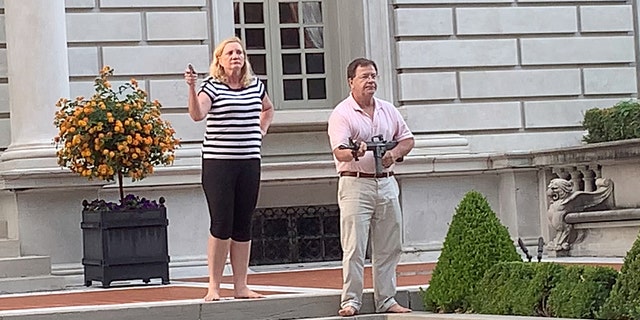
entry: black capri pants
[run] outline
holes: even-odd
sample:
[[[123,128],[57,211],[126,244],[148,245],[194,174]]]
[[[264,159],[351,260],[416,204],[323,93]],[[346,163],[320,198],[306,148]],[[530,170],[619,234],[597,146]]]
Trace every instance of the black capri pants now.
[[[257,203],[260,183],[260,159],[225,160],[221,159],[202,159],[202,184],[208,204],[210,217],[210,233],[213,237],[224,240],[231,238],[235,241],[244,242],[251,240],[251,219]]]

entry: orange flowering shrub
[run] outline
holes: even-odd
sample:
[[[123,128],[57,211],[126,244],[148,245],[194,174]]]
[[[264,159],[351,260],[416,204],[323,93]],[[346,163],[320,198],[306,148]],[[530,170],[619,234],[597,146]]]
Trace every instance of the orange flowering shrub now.
[[[97,178],[108,181],[113,181],[117,175],[120,186],[120,198],[123,199],[122,181],[123,177],[130,177],[132,181],[140,180],[153,173],[155,165],[169,165],[173,163],[175,150],[180,141],[174,137],[175,131],[168,122],[161,119],[159,109],[161,105],[157,100],[149,101],[146,92],[138,87],[138,83],[133,79],[114,90],[107,78],[113,75],[113,69],[106,65],[100,72],[100,76],[95,81],[95,92],[91,98],[78,97],[74,100],[62,98],[55,104],[60,108],[55,114],[54,124],[60,132],[54,139],[58,148],[57,152],[58,164],[89,179]]]

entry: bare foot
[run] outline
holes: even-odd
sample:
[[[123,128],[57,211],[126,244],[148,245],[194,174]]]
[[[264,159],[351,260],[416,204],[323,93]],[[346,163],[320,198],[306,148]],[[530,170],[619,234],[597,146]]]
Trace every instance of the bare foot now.
[[[234,298],[237,299],[254,299],[265,298],[265,296],[256,292],[253,291],[246,287],[244,288],[235,290],[234,294]]]
[[[408,313],[412,311],[411,309],[404,307],[397,303],[394,304],[386,310],[386,312],[391,313]]]
[[[215,301],[220,300],[220,296],[218,290],[213,289],[209,289],[205,297],[204,298],[205,301]]]
[[[355,307],[348,305],[338,311],[338,314],[343,317],[347,317],[356,315],[357,313],[357,311]]]

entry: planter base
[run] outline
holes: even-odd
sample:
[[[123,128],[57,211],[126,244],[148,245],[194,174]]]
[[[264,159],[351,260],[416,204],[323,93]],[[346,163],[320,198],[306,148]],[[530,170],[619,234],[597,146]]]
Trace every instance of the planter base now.
[[[132,280],[141,279],[145,283],[149,283],[152,278],[162,278],[162,284],[170,284],[168,266],[166,263],[142,263],[144,264],[130,265],[122,265],[106,267],[86,265],[84,267],[84,280],[87,287],[91,286],[93,281],[101,281],[103,288],[109,288],[112,281],[125,280]]]
[[[153,278],[162,278],[162,284],[169,284],[169,260],[168,249],[166,208],[163,206],[157,209],[137,210],[118,212],[99,212],[83,211],[82,215],[83,219],[81,225],[83,233],[83,252],[84,280],[86,286],[91,286],[92,281],[100,281],[105,288],[109,287],[112,281],[141,279],[147,284]]]

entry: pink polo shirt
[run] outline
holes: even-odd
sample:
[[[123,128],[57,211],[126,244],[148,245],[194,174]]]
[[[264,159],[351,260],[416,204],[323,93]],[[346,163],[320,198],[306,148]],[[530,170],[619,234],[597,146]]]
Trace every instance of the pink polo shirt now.
[[[373,119],[371,119],[357,103],[351,94],[336,106],[331,114],[328,123],[328,132],[332,151],[342,145],[348,145],[349,138],[359,141],[369,142],[375,136],[382,134],[385,141],[390,141],[394,140],[399,141],[414,137],[413,136],[402,116],[396,108],[390,102],[375,98],[375,107]],[[375,162],[372,151],[367,151],[364,156],[359,158],[359,161],[341,162],[334,157],[337,172],[344,171],[350,171],[368,173],[375,173]],[[385,172],[393,170],[393,165],[385,170]]]

